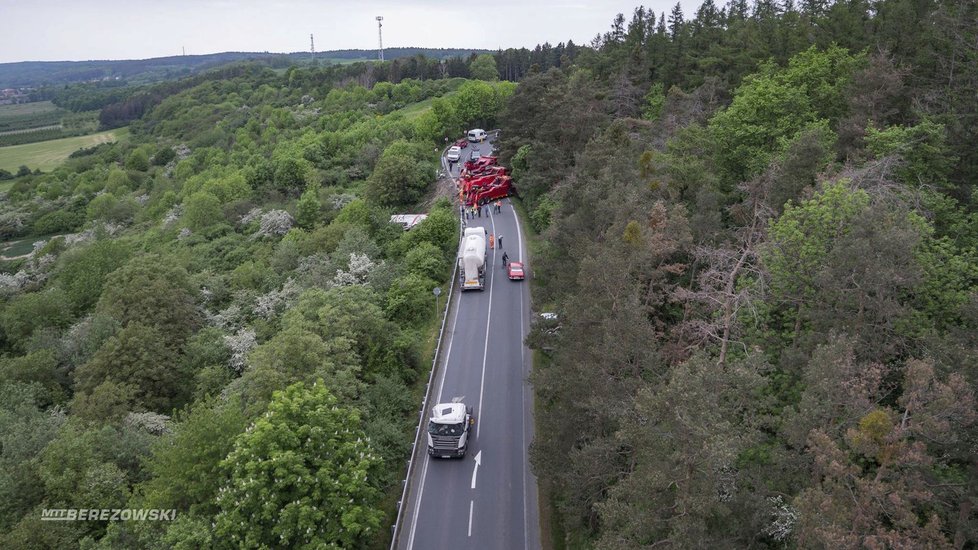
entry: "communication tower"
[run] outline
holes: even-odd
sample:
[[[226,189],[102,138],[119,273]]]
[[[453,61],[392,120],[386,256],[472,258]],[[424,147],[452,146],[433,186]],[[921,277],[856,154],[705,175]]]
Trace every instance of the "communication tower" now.
[[[383,45],[382,38],[382,26],[383,16],[375,16],[378,23],[378,36],[379,40],[378,61],[384,61]]]

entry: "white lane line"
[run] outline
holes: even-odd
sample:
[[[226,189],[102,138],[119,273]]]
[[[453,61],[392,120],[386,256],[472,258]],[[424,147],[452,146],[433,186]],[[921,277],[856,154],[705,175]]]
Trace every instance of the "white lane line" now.
[[[414,541],[423,494],[428,466],[430,462],[431,458],[425,451],[424,460],[418,494],[415,506],[407,549],[412,550]],[[458,313],[461,308],[460,302],[456,306],[453,318],[451,334],[445,358],[445,366],[435,402],[436,403],[440,402],[445,379],[447,376],[447,372],[458,317]],[[459,301],[461,300],[461,292],[460,290]],[[427,445],[426,439],[424,444]]]
[[[481,426],[484,422],[483,409],[483,403],[484,387],[488,350],[489,331],[491,324],[492,295],[495,278],[495,257],[496,247],[492,249],[492,272],[489,273],[490,281],[489,305],[487,314],[486,331],[480,387],[479,402],[479,419],[476,424],[477,426],[477,438],[479,437]],[[489,219],[493,234],[495,233],[494,220],[490,212]]]
[[[526,466],[529,458],[526,442],[526,379],[527,375],[525,357],[525,347],[523,343],[524,333],[524,321],[523,308],[524,304],[523,285],[520,285],[520,340],[519,344],[521,353],[521,372],[523,379],[521,383],[522,415],[522,448],[523,458],[522,462],[523,474],[524,544],[524,549],[529,550],[528,512],[527,507],[527,486],[528,488]]]
[[[512,203],[512,200],[510,200],[510,205],[513,212],[514,220],[516,220],[516,224],[518,235],[518,251],[520,259],[519,261],[522,263],[523,244],[522,239],[520,226],[515,209]],[[526,269],[524,265],[524,271]]]
[[[472,537],[472,530],[474,501],[470,500],[469,522],[468,527],[468,537]]]
[[[525,334],[524,306],[525,302],[524,293],[524,285],[520,285],[520,333],[521,371],[523,378],[521,382],[522,415],[522,440],[523,458],[522,462],[523,476],[524,540],[524,549],[529,550],[529,535],[527,501],[528,480],[527,475],[528,449],[526,442],[526,386],[528,374],[526,367],[525,348],[523,341]],[[523,245],[519,220],[510,200],[510,205],[513,211],[513,216],[516,223],[518,235],[518,252],[522,258]]]

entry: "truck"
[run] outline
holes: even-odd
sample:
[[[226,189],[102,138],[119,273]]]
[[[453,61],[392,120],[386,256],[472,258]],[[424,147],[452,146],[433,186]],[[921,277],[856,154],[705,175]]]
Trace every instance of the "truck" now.
[[[464,189],[464,201],[467,206],[480,205],[515,194],[516,191],[509,176],[488,176],[487,179],[483,179],[473,180],[471,185]]]
[[[469,443],[471,428],[475,421],[471,407],[466,407],[464,403],[452,400],[454,402],[437,404],[432,408],[432,412],[427,429],[427,436],[428,454],[433,457],[444,458],[459,458],[464,457]]]
[[[475,289],[484,290],[485,282],[485,267],[487,251],[486,245],[487,237],[486,229],[482,227],[471,227],[465,229],[458,256],[458,262],[461,291]]]

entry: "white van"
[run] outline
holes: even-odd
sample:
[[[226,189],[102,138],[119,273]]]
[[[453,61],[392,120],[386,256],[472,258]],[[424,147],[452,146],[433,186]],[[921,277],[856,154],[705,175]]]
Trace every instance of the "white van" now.
[[[485,131],[481,129],[473,129],[468,132],[467,136],[468,142],[480,142],[486,139],[487,135]]]

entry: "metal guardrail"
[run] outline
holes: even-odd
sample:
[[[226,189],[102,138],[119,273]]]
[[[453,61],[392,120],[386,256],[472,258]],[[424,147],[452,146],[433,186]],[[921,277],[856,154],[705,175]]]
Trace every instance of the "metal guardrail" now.
[[[392,530],[391,550],[395,550],[401,525],[402,515],[415,463],[415,457],[425,419],[425,415],[431,395],[432,386],[440,357],[447,319],[453,299],[455,283],[458,276],[458,262],[455,260],[448,294],[434,354],[425,393],[422,404],[415,436],[407,466],[406,478],[402,482],[403,486],[401,499],[397,503],[398,512]],[[463,221],[460,216],[459,223],[459,245],[460,247],[463,230]],[[443,159],[447,147],[442,152],[441,158]]]

